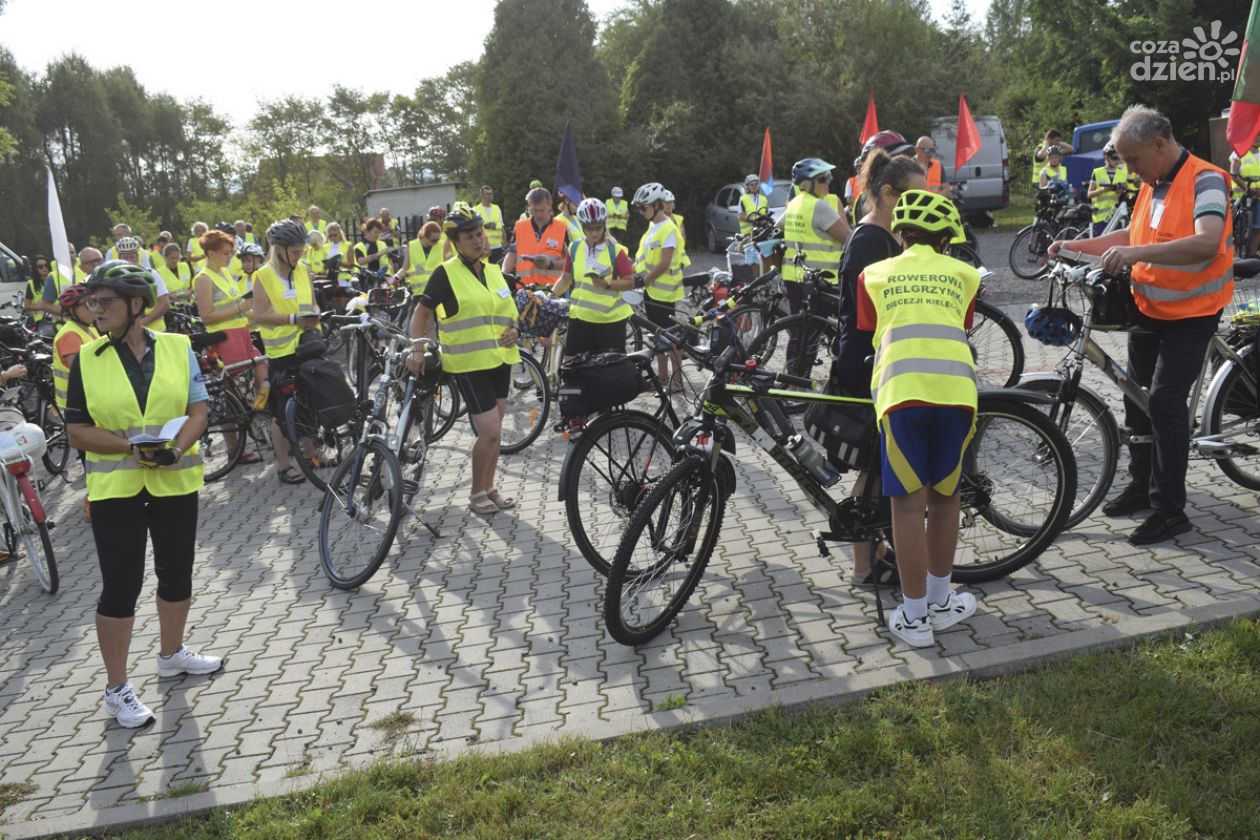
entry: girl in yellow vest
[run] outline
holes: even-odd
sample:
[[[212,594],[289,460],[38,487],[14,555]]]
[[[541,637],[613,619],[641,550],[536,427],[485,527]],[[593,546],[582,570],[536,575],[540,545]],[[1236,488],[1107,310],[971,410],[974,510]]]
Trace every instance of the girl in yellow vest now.
[[[406,282],[413,296],[422,294],[431,273],[445,261],[445,254],[442,239],[442,229],[440,223],[429,221],[422,226],[418,237],[409,243],[405,256],[404,266],[396,275],[397,280]]]
[[[56,405],[64,415],[70,368],[82,347],[98,338],[99,334],[94,327],[92,313],[87,305],[87,291],[85,285],[77,284],[65,289],[59,297],[58,302],[64,320],[54,339],[53,373]],[[90,519],[89,501],[84,497],[84,517]],[[84,461],[84,454],[80,451],[80,460]]]
[[[562,295],[571,287],[569,326],[565,344],[565,362],[583,353],[625,352],[627,324],[633,309],[620,298],[620,292],[634,288],[634,268],[626,250],[610,234],[607,227],[608,211],[600,199],[587,198],[578,206],[577,217],[583,231],[583,240],[570,244],[564,271],[553,290],[554,295]]]
[[[319,314],[310,277],[301,261],[306,247],[306,231],[302,225],[291,220],[281,220],[271,225],[266,234],[271,250],[268,262],[255,272],[253,279],[254,307],[251,320],[260,328],[271,375],[278,376],[292,365],[302,330],[318,328]],[[292,462],[290,444],[281,432],[278,422],[273,420],[272,438],[280,481],[287,484],[300,484],[306,479]],[[282,417],[284,407],[277,392],[271,392],[271,411],[273,418]]]
[[[658,182],[650,182],[638,188],[631,202],[648,224],[648,230],[643,234],[636,253],[634,266],[637,273],[642,274],[647,297],[646,310],[648,319],[662,329],[672,326],[676,303],[684,294],[680,259],[681,245],[678,228],[665,211],[667,190]],[[683,393],[681,350],[674,350],[669,354],[657,355],[658,374],[662,381],[668,382],[668,393]],[[669,359],[673,360],[673,376],[669,376]]]
[[[190,238],[184,250],[190,265],[194,272],[200,271],[205,258],[199,242],[200,238],[208,232],[209,228],[206,223],[198,221],[191,227],[192,238]]]
[[[1049,152],[1046,166],[1041,168],[1039,174],[1039,189],[1045,189],[1059,182],[1065,185],[1069,182],[1066,168],[1062,164],[1062,155],[1056,147]]]
[[[944,254],[950,245],[965,241],[961,219],[951,200],[923,189],[903,191],[894,209],[892,227],[907,245],[903,254],[869,265],[862,273],[857,304],[858,329],[872,331],[878,352],[870,384],[880,433],[883,495],[891,497],[893,535],[904,602],[887,618],[890,632],[913,647],[933,645],[935,634],[973,615],[977,605],[973,595],[949,589],[960,519],[958,488],[962,459],[972,437],[977,400],[974,363],[966,332],[971,325],[980,278],[977,269]]]
[[[472,476],[469,507],[475,514],[486,515],[516,507],[516,501],[501,494],[494,484],[499,455],[502,418],[505,413],[512,366],[519,361],[516,305],[500,268],[482,259],[488,251],[481,218],[474,213],[452,212],[445,219],[445,231],[458,255],[433,271],[413,314],[409,330],[413,339],[432,335],[435,317],[441,322],[442,368],[453,374],[476,428],[477,438],[472,449]],[[424,370],[424,341],[415,344],[407,364],[414,375],[422,375]]]
[[[342,228],[338,222],[330,222],[326,230],[327,239],[325,245],[327,252],[326,260],[335,257],[340,257],[340,268],[348,268],[354,264],[354,257],[352,253],[352,244],[345,236]],[[336,279],[349,286],[348,275]],[[322,266],[320,273],[324,273]]]
[[[96,611],[96,630],[107,676],[103,702],[105,711],[127,729],[152,723],[153,713],[137,696],[128,679],[127,669],[136,606],[145,578],[146,545],[151,535],[157,576],[157,610],[161,640],[155,665],[158,677],[213,673],[223,668],[220,657],[198,655],[184,646],[184,630],[191,604],[192,576],[203,469],[197,442],[207,426],[207,393],[187,336],[148,331],[139,318],[156,300],[149,270],[139,265],[115,262],[102,266],[87,283],[101,337],[83,346],[70,367],[65,414],[70,445],[85,451],[88,495],[93,512],[92,525],[103,583]],[[161,439],[167,423],[183,419],[178,431],[161,442],[135,444],[131,440],[142,434]]]
[[[155,270],[163,280],[170,296],[170,300],[172,304],[187,302],[192,297],[192,284],[193,274],[187,263],[182,260],[182,252],[179,245],[172,242],[165,246],[159,260],[155,261]]]

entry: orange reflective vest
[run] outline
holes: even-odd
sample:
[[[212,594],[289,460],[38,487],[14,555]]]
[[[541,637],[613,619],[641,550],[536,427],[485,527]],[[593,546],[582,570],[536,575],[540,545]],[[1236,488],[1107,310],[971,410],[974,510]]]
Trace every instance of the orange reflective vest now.
[[[1204,262],[1186,265],[1171,265],[1145,262],[1135,263],[1131,268],[1131,287],[1138,309],[1150,318],[1170,320],[1212,315],[1219,312],[1232,300],[1233,287],[1232,223],[1227,215],[1215,256]],[[1170,185],[1161,214],[1152,225],[1153,188],[1144,182],[1138,194],[1129,228],[1129,243],[1135,246],[1168,242],[1194,235],[1195,179],[1204,171],[1218,172],[1228,184],[1228,177],[1222,170],[1193,155],[1189,155]]]
[[[516,273],[522,282],[551,286],[557,281],[563,272],[567,226],[561,219],[554,218],[542,232],[541,236],[536,236],[531,219],[527,218],[517,221],[515,225]],[[555,258],[555,264],[559,267],[554,270],[546,270],[536,267],[532,261],[524,260],[523,257],[537,254],[546,255]]]
[[[943,180],[943,168],[941,163],[937,159],[929,159],[926,174],[928,190],[944,195]]]

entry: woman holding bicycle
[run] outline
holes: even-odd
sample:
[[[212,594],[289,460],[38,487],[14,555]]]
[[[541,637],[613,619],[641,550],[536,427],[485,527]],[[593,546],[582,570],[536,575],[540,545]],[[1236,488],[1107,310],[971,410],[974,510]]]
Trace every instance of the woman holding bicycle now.
[[[577,217],[583,232],[583,240],[570,244],[565,269],[553,290],[553,295],[561,296],[572,286],[569,325],[565,346],[565,363],[582,353],[625,352],[627,324],[632,313],[631,307],[620,299],[620,292],[635,288],[634,268],[626,250],[608,232],[607,224],[608,212],[603,202],[595,198],[587,198],[578,206]]]
[[[139,320],[156,299],[148,268],[114,260],[98,267],[87,284],[98,327],[106,335],[82,347],[69,372],[65,415],[71,445],[85,451],[88,495],[94,512],[92,524],[103,582],[96,614],[97,637],[107,671],[104,709],[124,727],[137,728],[153,722],[153,712],[137,698],[126,674],[136,606],[144,581],[146,545],[151,534],[157,578],[157,609],[161,640],[155,669],[160,677],[214,673],[222,667],[221,658],[196,654],[183,645],[190,604],[197,527],[199,491],[203,484],[203,470],[197,442],[207,423],[207,393],[187,336],[148,331]],[[179,417],[186,420],[170,441],[133,445],[130,438],[157,430]]]
[[[259,326],[272,377],[278,377],[292,365],[302,331],[316,328],[320,320],[310,276],[301,261],[306,247],[306,232],[303,226],[291,220],[276,221],[268,230],[267,237],[271,250],[268,262],[255,272],[253,286],[254,298],[253,321]],[[277,389],[271,389],[272,438],[277,464],[277,476],[284,484],[300,484],[306,479],[291,461],[291,445],[280,429],[278,418],[283,417],[283,398]]]
[[[443,368],[454,376],[478,434],[472,450],[472,479],[469,507],[475,514],[489,515],[516,507],[515,500],[503,496],[494,485],[500,447],[502,419],[505,413],[512,366],[519,362],[516,304],[499,267],[482,260],[488,251],[481,217],[474,213],[451,213],[445,220],[444,230],[458,253],[433,272],[413,314],[409,334],[414,338],[432,335],[435,317],[441,324]],[[424,344],[415,344],[406,366],[415,375],[424,374]]]

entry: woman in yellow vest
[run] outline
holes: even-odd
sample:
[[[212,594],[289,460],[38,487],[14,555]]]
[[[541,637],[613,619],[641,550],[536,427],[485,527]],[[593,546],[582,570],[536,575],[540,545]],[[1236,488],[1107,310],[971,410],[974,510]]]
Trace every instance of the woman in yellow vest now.
[[[324,234],[317,230],[310,230],[307,235],[307,247],[303,262],[310,276],[321,276],[325,274],[324,262],[328,257],[328,248]]]
[[[934,644],[934,634],[970,617],[977,607],[971,593],[950,591],[950,582],[960,520],[958,487],[962,460],[974,431],[977,394],[973,356],[965,331],[971,326],[980,279],[978,270],[944,253],[950,245],[965,241],[960,215],[951,200],[926,190],[907,190],[901,194],[893,211],[892,227],[907,245],[904,253],[865,267],[856,305],[860,329],[872,331],[878,352],[870,383],[880,432],[883,494],[891,498],[893,533],[903,601],[888,617],[889,631],[911,646],[922,647]]]
[[[666,190],[665,211],[676,226],[678,230],[680,252],[679,257],[680,268],[684,269],[690,265],[692,261],[687,253],[686,246],[685,220],[683,216],[674,212],[675,204],[674,196],[671,191]]]
[[[744,236],[752,232],[752,217],[768,211],[768,198],[760,191],[760,181],[758,176],[754,174],[748,174],[745,179],[744,185],[745,191],[740,197],[738,218],[739,224],[739,235]]]
[[[205,257],[200,244],[200,238],[208,232],[209,227],[206,223],[198,221],[194,223],[191,229],[192,236],[189,240],[184,250],[190,266],[194,272],[199,272],[204,261]]]
[[[607,228],[608,211],[602,201],[588,197],[577,208],[577,218],[583,229],[583,240],[570,244],[565,269],[553,290],[554,295],[562,295],[571,287],[569,326],[565,344],[565,362],[583,353],[625,352],[627,324],[632,313],[631,307],[620,298],[620,292],[634,288],[634,268],[626,249],[613,238]]]
[[[1118,202],[1118,194],[1130,188],[1128,169],[1121,161],[1113,143],[1108,142],[1103,150],[1104,166],[1095,168],[1087,189],[1087,197],[1092,204],[1092,236],[1099,236],[1106,225]]]
[[[65,289],[59,297],[58,303],[64,320],[54,339],[53,372],[56,405],[64,416],[70,369],[82,347],[98,338],[99,334],[94,327],[92,313],[87,305],[87,290],[83,284],[75,284]],[[86,496],[84,502],[84,516],[90,519],[90,508]],[[85,463],[84,453],[79,451],[80,460]],[[0,386],[6,377],[0,374]]]
[[[406,253],[404,267],[396,275],[397,280],[406,282],[413,296],[422,294],[431,273],[445,261],[441,224],[429,220],[422,227],[418,236],[409,243]]]
[[[302,331],[319,327],[319,315],[312,284],[302,260],[306,245],[306,231],[302,225],[289,219],[273,223],[266,233],[271,249],[268,261],[253,274],[254,307],[251,320],[259,326],[271,376],[278,376],[292,366]],[[291,461],[291,446],[281,431],[278,420],[273,420],[272,440],[277,462],[277,473],[280,481],[287,484],[300,484],[306,479]],[[273,418],[282,417],[284,407],[278,392],[272,390],[270,407]]]
[[[389,270],[389,262],[381,260],[387,252],[386,243],[380,238],[387,228],[380,219],[372,218],[361,224],[361,230],[364,240],[354,245],[353,251],[354,263],[373,272],[379,271],[383,268]]]
[[[684,296],[681,266],[681,243],[677,227],[664,210],[667,192],[660,182],[650,182],[638,188],[631,202],[640,212],[648,226],[639,243],[634,262],[636,272],[643,275],[647,298],[646,311],[648,319],[662,329],[672,326],[676,303]],[[669,354],[657,355],[658,373],[662,381],[668,382],[668,393],[683,393],[681,350],[674,350]],[[669,359],[673,359],[673,376],[669,376]]]
[[[103,708],[123,726],[136,729],[153,721],[153,712],[138,699],[126,675],[135,609],[145,578],[146,543],[151,535],[157,576],[157,609],[161,640],[156,663],[158,677],[213,673],[223,667],[221,658],[198,655],[184,646],[184,630],[191,602],[199,491],[203,484],[203,469],[197,443],[207,424],[207,394],[188,337],[145,330],[139,318],[156,300],[149,270],[136,264],[113,262],[99,267],[87,284],[101,337],[82,347],[69,370],[65,414],[70,445],[85,451],[88,495],[93,512],[92,525],[104,585],[96,609],[96,629],[107,677]],[[171,437],[162,434],[165,425],[182,418],[184,422]],[[143,434],[158,440],[137,445],[131,440]]]
[[[494,484],[499,455],[502,419],[505,413],[512,366],[519,361],[516,303],[499,268],[483,259],[488,251],[481,218],[474,213],[451,212],[445,219],[445,233],[456,249],[456,256],[434,270],[414,311],[409,334],[415,339],[433,335],[435,317],[440,323],[443,369],[453,374],[477,430],[477,438],[472,449],[472,475],[469,507],[475,514],[486,515],[516,507],[516,501],[501,494]],[[416,376],[424,373],[424,343],[416,343],[408,360],[408,367]]]
[[[172,304],[188,302],[192,295],[192,284],[193,274],[187,263],[182,260],[182,252],[179,244],[171,242],[165,246],[161,255],[161,259],[155,261],[154,269],[162,278],[170,296],[170,300]]]
[[[1053,186],[1063,189],[1059,184],[1066,186],[1069,182],[1066,167],[1062,166],[1062,155],[1058,148],[1054,147],[1048,152],[1046,165],[1039,170],[1039,189],[1046,189]]]

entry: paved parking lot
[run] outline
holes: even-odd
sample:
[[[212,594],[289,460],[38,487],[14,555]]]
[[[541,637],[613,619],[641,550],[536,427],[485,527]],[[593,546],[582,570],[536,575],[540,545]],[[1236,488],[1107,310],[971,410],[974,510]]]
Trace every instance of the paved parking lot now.
[[[31,786],[3,815],[0,832],[11,837],[113,824],[300,788],[325,775],[388,755],[448,756],[470,749],[508,749],[569,734],[604,736],[688,722],[718,720],[772,705],[842,700],[897,681],[958,672],[993,673],[1171,628],[1260,610],[1260,570],[1256,565],[1260,503],[1205,462],[1192,462],[1189,509],[1198,530],[1167,545],[1135,549],[1123,539],[1137,521],[1092,518],[1011,579],[976,588],[982,605],[974,619],[938,635],[938,646],[914,652],[877,627],[871,594],[850,590],[845,549],[820,558],[809,533],[824,523],[758,448],[743,447],[737,463],[739,483],[717,552],[691,605],[672,629],[637,651],[612,642],[600,620],[602,583],[572,547],[554,486],[566,444],[550,432],[521,456],[504,457],[501,486],[522,503],[518,511],[484,520],[466,511],[470,436],[461,427],[433,451],[424,515],[443,532],[438,540],[406,518],[393,553],[372,581],[355,594],[333,590],[319,571],[314,491],[279,484],[271,464],[241,468],[204,493],[189,645],[227,658],[226,670],[215,676],[158,680],[152,580],[143,594],[132,651],[133,682],[158,719],[147,731],[123,731],[100,712],[103,677],[92,621],[99,580],[89,525],[81,519],[81,480],[47,488],[63,589],[47,597],[24,565],[0,567],[0,783]],[[1029,344],[1030,368],[1048,368],[1055,360]]]

